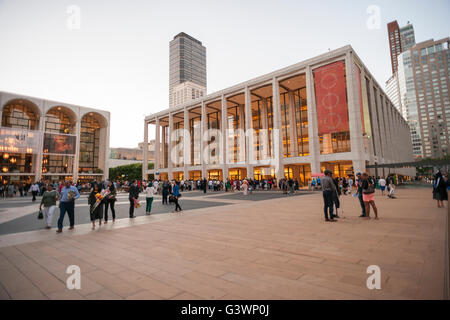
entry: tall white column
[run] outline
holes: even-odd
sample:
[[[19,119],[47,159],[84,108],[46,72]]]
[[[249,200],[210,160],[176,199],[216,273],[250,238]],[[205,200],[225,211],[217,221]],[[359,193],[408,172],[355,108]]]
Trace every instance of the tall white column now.
[[[251,93],[247,86],[245,89],[245,103],[244,110],[245,114],[246,140],[246,154],[245,159],[246,157],[247,177],[253,180],[254,176],[254,163],[256,156],[254,150],[254,137],[252,133],[253,124],[252,119]]]
[[[74,181],[78,181],[79,172],[80,152],[80,144],[81,138],[80,140],[81,132],[81,121],[80,114],[78,111],[77,118],[78,118],[76,124],[76,150],[74,160],[73,173],[73,177]]]
[[[259,136],[261,137],[260,144],[260,150],[262,150],[261,155],[262,159],[269,159],[270,157],[269,142],[270,136],[269,138],[268,121],[268,106],[267,99],[262,99],[262,104],[261,121],[263,132],[263,134]]]
[[[46,111],[44,105],[42,115],[39,120],[39,130],[41,134],[39,141],[38,152],[36,159],[37,162],[35,166],[36,170],[36,181],[40,180],[42,177],[42,171],[43,151],[43,146],[45,127],[45,117]]]
[[[348,100],[348,105],[349,125],[351,144],[351,151],[353,155],[353,161],[365,161],[363,150],[364,150],[363,143],[363,135],[362,131],[361,114],[359,100],[359,96],[356,83],[357,79],[356,80],[357,72],[356,74],[353,58],[350,52],[347,52],[345,57],[346,75],[347,92]]]
[[[160,168],[161,153],[160,140],[160,122],[158,117],[155,121],[155,138],[154,157],[154,166],[155,172],[158,172]]]
[[[369,87],[370,97],[370,102],[371,106],[370,111],[370,116],[372,120],[372,137],[370,138],[374,139],[375,150],[374,151],[375,156],[378,160],[378,161],[382,158],[381,145],[381,139],[379,129],[379,124],[377,114],[377,110],[375,93],[374,88],[373,81],[374,80],[370,79]]]
[[[291,144],[290,147],[290,152],[292,157],[298,157],[299,152],[298,151],[298,140],[296,123],[295,104],[294,92],[289,90],[288,94],[289,104],[288,103],[289,109],[289,131]]]
[[[162,136],[161,143],[162,143],[160,160],[160,167],[165,169],[169,166],[167,165],[166,164],[166,155],[167,143],[166,126],[162,126]]]
[[[202,102],[201,107],[201,141],[200,145],[201,153],[201,159],[200,159],[202,171],[202,178],[207,178],[207,173],[206,168],[205,157],[206,143],[207,143],[204,139],[206,135],[207,129],[207,121],[206,116],[207,118],[206,111],[206,107],[204,102]]]
[[[148,180],[148,173],[147,175],[148,167],[148,124],[147,120],[144,119],[144,133],[143,150],[143,154],[142,173],[142,180]]]
[[[189,177],[189,166],[191,166],[190,140],[190,136],[189,129],[190,125],[189,116],[189,112],[187,108],[185,106],[184,111],[184,123],[183,128],[184,126],[183,145],[183,151],[184,173],[184,180],[188,179]]]
[[[308,129],[309,143],[309,147],[311,158],[311,171],[314,175],[321,172],[320,159],[320,146],[318,134],[318,126],[317,113],[313,75],[311,67],[307,65],[306,72],[306,78],[307,100]]]
[[[278,79],[274,77],[272,80],[273,98],[273,120],[274,124],[273,137],[273,148],[274,152],[273,157],[275,163],[277,180],[284,179],[284,168],[282,163],[283,155],[283,151],[281,118],[280,96]]]
[[[227,116],[228,112],[227,103],[226,99],[224,95],[222,95],[221,100],[221,121],[222,119],[221,127],[222,139],[221,144],[220,159],[222,170],[223,175],[223,179],[225,182],[228,177],[227,153],[227,138],[228,140],[227,131],[228,128],[227,123]]]
[[[173,143],[172,139],[173,127],[173,113],[169,113],[169,124],[168,137],[165,138],[168,138],[168,179],[171,180],[173,179],[173,164],[172,159]]]

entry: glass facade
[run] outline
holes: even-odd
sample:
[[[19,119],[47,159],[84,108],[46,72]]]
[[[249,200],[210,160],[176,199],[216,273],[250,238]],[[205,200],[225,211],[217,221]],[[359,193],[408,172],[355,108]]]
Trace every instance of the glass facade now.
[[[99,160],[100,132],[100,123],[94,116],[90,115],[86,115],[82,118],[81,125],[80,139],[79,172],[82,173],[97,173],[95,172],[98,168]]]
[[[242,156],[242,147],[245,151],[245,140],[243,140],[245,134],[241,131],[244,119],[241,119],[243,105],[238,105],[240,106],[229,107],[227,113],[227,126],[228,130],[227,145],[228,146],[227,161],[229,163],[237,163],[242,162],[245,160]]]
[[[28,106],[19,102],[11,103],[7,105],[3,108],[2,117],[2,126],[6,127],[22,129],[31,130],[38,130],[38,125],[39,119],[38,117],[31,107]]]

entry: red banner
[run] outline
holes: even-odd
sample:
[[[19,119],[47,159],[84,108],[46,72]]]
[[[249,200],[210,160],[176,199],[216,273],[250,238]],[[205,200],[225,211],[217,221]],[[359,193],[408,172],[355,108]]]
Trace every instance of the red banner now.
[[[347,104],[346,91],[345,68],[344,61],[340,61],[318,68],[314,70],[314,77],[317,109],[318,129],[318,134],[321,135],[332,133],[343,132],[349,131],[349,121]]]

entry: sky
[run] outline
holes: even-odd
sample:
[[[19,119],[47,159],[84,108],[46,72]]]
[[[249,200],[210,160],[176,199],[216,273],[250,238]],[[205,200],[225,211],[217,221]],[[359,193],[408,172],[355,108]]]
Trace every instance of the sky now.
[[[72,0],[0,0],[0,90],[110,111],[111,115],[110,147],[136,147],[143,139],[145,116],[168,108],[169,72],[169,41],[180,32],[185,32],[201,41],[207,50],[207,86],[208,94],[338,48],[350,44],[381,85],[391,76],[391,69],[386,24],[396,19],[402,27],[409,21],[413,23],[417,42],[448,37],[450,33],[450,0],[419,1],[415,0],[376,1],[354,0],[339,1],[267,0],[188,1],[116,0],[105,1],[95,0],[82,1]],[[73,5],[80,11],[72,11]],[[150,129],[150,138],[155,135]]]

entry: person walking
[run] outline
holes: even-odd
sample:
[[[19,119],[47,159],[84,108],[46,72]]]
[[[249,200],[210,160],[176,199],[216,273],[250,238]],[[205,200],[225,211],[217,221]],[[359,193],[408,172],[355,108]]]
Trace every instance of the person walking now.
[[[363,199],[365,206],[366,210],[366,214],[365,218],[369,220],[370,220],[370,206],[372,206],[375,216],[375,220],[378,220],[378,213],[377,208],[375,204],[375,182],[373,178],[369,177],[367,173],[363,173],[362,176],[362,185]]]
[[[135,202],[138,200],[139,196],[139,188],[136,183],[136,180],[133,180],[131,185],[129,189],[129,200],[130,204],[129,213],[129,218],[133,219],[134,218],[135,218],[134,212],[135,206]]]
[[[174,197],[175,209],[173,212],[174,213],[178,211],[182,212],[182,209],[179,203],[179,197],[181,196],[180,192],[180,188],[178,183],[175,183],[172,189],[172,196]]]
[[[32,194],[32,202],[36,201],[36,196],[37,196],[39,191],[39,187],[36,181],[32,186],[31,185],[30,191]]]
[[[437,204],[438,208],[444,208],[445,206],[443,202],[448,200],[447,189],[447,184],[441,172],[439,170],[435,175],[433,185],[433,199],[437,201]]]
[[[74,219],[75,201],[77,199],[81,196],[80,195],[76,187],[72,186],[71,181],[67,180],[64,186],[61,190],[60,197],[60,202],[59,206],[60,210],[60,216],[58,220],[58,228],[57,233],[61,233],[63,230],[63,223],[65,216],[66,212],[68,213],[70,225],[69,230],[73,230],[75,223]]]
[[[154,198],[154,194],[156,193],[155,189],[152,184],[153,183],[149,183],[146,189],[146,213],[147,215],[151,215],[152,203]]]
[[[361,173],[357,173],[356,177],[357,177],[356,183],[355,184],[357,188],[357,196],[360,203],[360,205],[362,209],[362,213],[360,216],[361,218],[366,217],[366,207],[363,198],[362,179]]]
[[[46,191],[44,192],[40,205],[39,210],[42,211],[42,206],[44,206],[43,212],[44,218],[44,220],[46,224],[46,229],[51,229],[53,217],[54,212],[56,208],[56,200],[57,202],[59,196],[56,190],[54,190],[53,185],[49,184]]]
[[[326,175],[322,178],[322,179],[321,183],[323,195],[324,205],[324,211],[325,221],[328,222],[335,222],[333,211],[334,203],[334,196],[337,192],[335,184],[332,178],[332,172],[329,170],[325,170],[324,174]]]
[[[108,184],[107,188],[109,191],[109,193],[104,201],[105,205],[105,215],[104,220],[105,224],[108,223],[108,208],[110,207],[111,209],[113,222],[115,222],[116,215],[115,212],[115,203],[117,199],[117,190],[114,184],[110,181],[108,181]]]
[[[98,220],[100,226],[102,225],[103,213],[103,201],[106,199],[102,199],[100,198],[101,186],[97,183],[93,185],[93,188],[88,198],[88,203],[90,206],[90,219],[92,223],[92,230],[95,230],[95,220]]]

